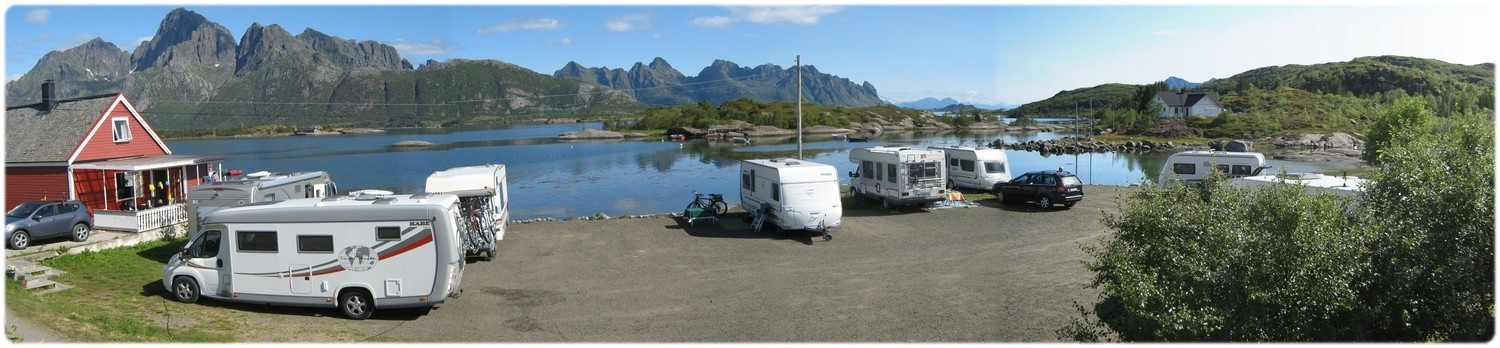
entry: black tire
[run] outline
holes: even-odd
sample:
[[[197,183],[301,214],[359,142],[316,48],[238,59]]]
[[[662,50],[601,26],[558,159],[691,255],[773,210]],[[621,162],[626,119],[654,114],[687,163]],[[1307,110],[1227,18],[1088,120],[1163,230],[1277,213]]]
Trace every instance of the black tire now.
[[[997,201],[1003,204],[1009,203],[1009,199],[1000,188],[993,189],[993,193]]]
[[[495,247],[493,247],[488,250],[485,251],[485,254],[484,261],[492,261],[495,259],[497,252]]]
[[[689,209],[698,208],[703,209],[705,208],[699,201],[695,201],[691,203],[684,209]]]
[[[1064,205],[1066,208],[1070,208],[1074,206],[1077,202],[1066,202],[1068,203],[1064,203]]]
[[[91,234],[91,227],[84,223],[78,223],[73,226],[71,237],[73,242],[82,242],[87,241]]]
[[[728,212],[728,208],[727,203],[722,201],[718,201],[713,203],[712,207],[715,215],[723,214]]]
[[[187,303],[194,303],[199,299],[200,293],[198,285],[192,278],[185,276],[179,276],[174,279],[172,287],[169,291],[174,299],[180,302]]]
[[[339,297],[338,305],[341,312],[346,318],[357,320],[364,320],[371,316],[375,308],[371,296],[361,289],[351,289],[343,292]]]
[[[24,230],[18,230],[14,232],[6,242],[6,247],[15,250],[22,250],[29,246],[31,239],[29,233]]]
[[[887,210],[891,210],[894,209],[894,204],[888,199],[881,199],[883,208]]]
[[[1049,209],[1053,206],[1048,195],[1042,195],[1037,198],[1037,202],[1038,206],[1044,209]]]

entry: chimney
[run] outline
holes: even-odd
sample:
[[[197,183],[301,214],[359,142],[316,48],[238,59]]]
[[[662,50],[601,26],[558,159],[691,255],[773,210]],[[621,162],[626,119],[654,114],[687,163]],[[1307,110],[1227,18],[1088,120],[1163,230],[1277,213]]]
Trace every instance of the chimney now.
[[[42,112],[49,112],[55,108],[57,104],[57,96],[56,87],[54,81],[50,79],[44,81],[42,88]]]

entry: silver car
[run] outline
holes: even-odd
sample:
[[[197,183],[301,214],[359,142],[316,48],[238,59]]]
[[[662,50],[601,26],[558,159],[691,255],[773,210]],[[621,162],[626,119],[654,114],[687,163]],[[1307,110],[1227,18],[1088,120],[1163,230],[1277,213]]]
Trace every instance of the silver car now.
[[[94,224],[92,211],[77,200],[68,201],[33,201],[20,204],[6,213],[5,239],[7,248],[20,250],[30,245],[32,240],[66,236],[77,242],[87,241]]]

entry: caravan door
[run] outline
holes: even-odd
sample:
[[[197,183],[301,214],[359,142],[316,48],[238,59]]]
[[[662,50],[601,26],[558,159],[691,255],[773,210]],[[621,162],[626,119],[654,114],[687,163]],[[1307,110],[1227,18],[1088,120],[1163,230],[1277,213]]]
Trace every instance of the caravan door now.
[[[185,262],[188,266],[196,271],[201,286],[200,293],[209,296],[222,297],[229,292],[226,286],[230,272],[228,261],[228,253],[224,252],[223,233],[221,229],[209,229],[200,234],[192,243],[187,252]]]

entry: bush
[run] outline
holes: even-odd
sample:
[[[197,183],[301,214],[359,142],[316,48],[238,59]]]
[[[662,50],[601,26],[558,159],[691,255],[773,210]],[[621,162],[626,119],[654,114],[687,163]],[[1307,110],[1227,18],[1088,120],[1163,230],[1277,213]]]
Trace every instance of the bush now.
[[[1249,189],[1221,185],[1220,178],[1210,178],[1204,188],[1161,189],[1148,184],[1129,191],[1120,200],[1121,214],[1105,216],[1112,238],[1083,249],[1095,259],[1085,265],[1096,274],[1091,287],[1102,289],[1099,300],[1090,307],[1076,306],[1082,317],[1057,332],[1061,339],[1148,341],[1486,341],[1494,335],[1494,125],[1490,115],[1462,114],[1439,127],[1407,127],[1425,122],[1392,121],[1394,133],[1377,154],[1381,164],[1367,181],[1359,206],[1346,199],[1307,193],[1297,186],[1279,185]],[[1395,120],[1430,114],[1421,104],[1407,101],[1381,117]]]

